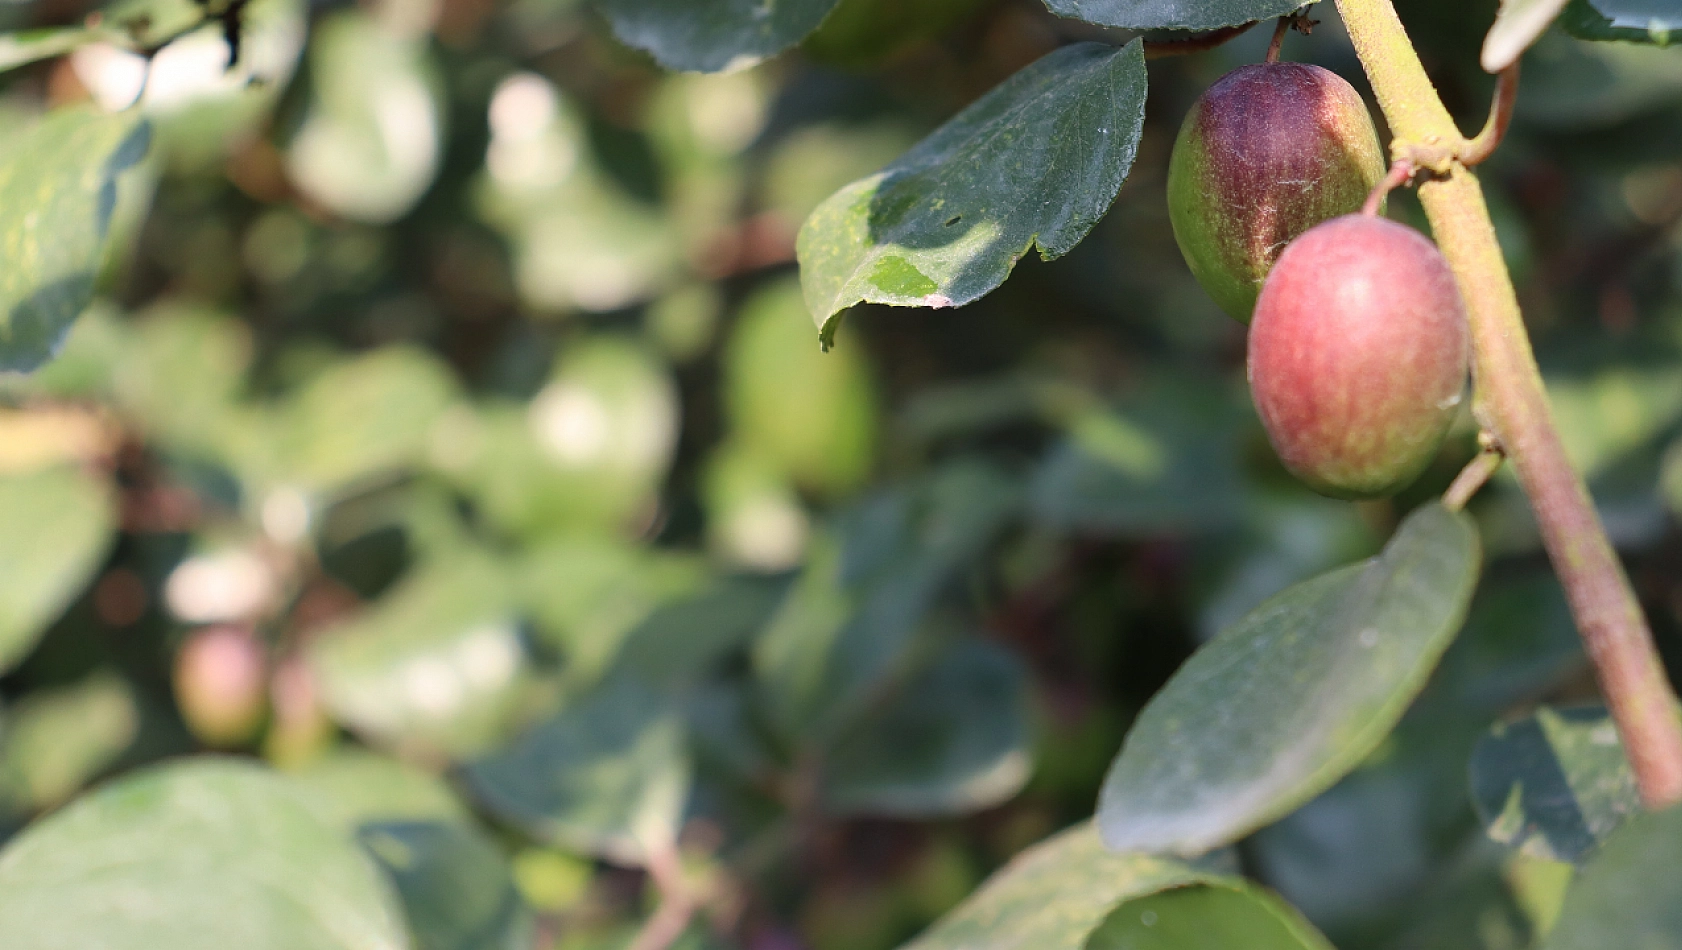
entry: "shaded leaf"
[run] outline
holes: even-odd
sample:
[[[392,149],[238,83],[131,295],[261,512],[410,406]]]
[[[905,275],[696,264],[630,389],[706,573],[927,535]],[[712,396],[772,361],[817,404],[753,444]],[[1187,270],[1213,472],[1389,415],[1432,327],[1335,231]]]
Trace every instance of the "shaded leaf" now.
[[[1046,260],[1064,255],[1081,241],[1111,205],[1132,164],[1142,126],[1146,81],[1141,43],[1119,48],[1089,42],[1066,46],[1035,62],[970,106],[886,169],[843,188],[815,211],[799,232],[798,253],[805,298],[827,344],[833,340],[840,311],[860,302],[926,307],[963,306],[999,287],[1021,257],[1036,246]]]
[[[640,863],[647,852],[673,843],[689,792],[690,767],[682,723],[662,697],[628,677],[609,679],[602,687],[531,730],[497,754],[468,765],[463,774],[475,797],[492,813],[540,840],[629,864]]]
[[[1230,950],[1239,946],[1247,950],[1331,950],[1330,944],[1293,909],[1268,892],[1242,882],[1196,883],[1129,900],[1113,911],[1091,935],[1084,950]]]
[[[1600,41],[1613,40],[1667,46],[1682,39],[1682,8],[1667,0],[1570,0],[1559,20],[1566,32],[1581,39]]]
[[[1498,73],[1515,62],[1543,33],[1565,7],[1567,0],[1502,0],[1496,19],[1486,36],[1481,55],[1481,64],[1487,72]]]
[[[1411,514],[1378,558],[1297,585],[1265,603],[1195,654],[1142,711],[1104,783],[1098,819],[1107,843],[1116,849],[1199,853],[1234,840],[1292,811],[1354,769],[1390,732],[1420,690],[1461,624],[1478,574],[1479,551],[1475,529],[1469,519],[1432,503]]]
[[[1304,5],[1300,0],[1044,0],[1054,14],[1104,26],[1132,29],[1213,30],[1285,15]]]
[[[837,0],[782,0],[768,5],[757,0],[597,0],[617,36],[623,43],[649,52],[663,66],[675,70],[713,72],[742,68],[789,48],[814,31],[836,5]]]
[[[361,614],[311,640],[306,656],[320,683],[324,703],[335,718],[377,742],[459,755],[477,753],[502,737],[523,675],[525,651],[500,568],[483,555],[467,554],[423,568]]]
[[[1661,812],[1636,814],[1603,842],[1599,851],[1581,871],[1567,893],[1555,928],[1541,946],[1546,950],[1604,950],[1622,948],[1659,950],[1682,945],[1682,876],[1675,874],[1677,854],[1682,853],[1682,808],[1673,807]]]
[[[1640,798],[1616,728],[1604,707],[1557,708],[1543,707],[1527,719],[1496,725],[1478,744],[1471,759],[1470,778],[1473,799],[1489,837],[1534,858],[1579,863],[1625,819],[1640,808]]]
[[[1027,676],[1013,653],[980,641],[961,641],[925,672],[907,681],[879,713],[865,718],[840,738],[825,758],[821,799],[830,813],[922,817],[964,813],[994,806],[1013,796],[1028,779],[1031,766]]]
[[[0,719],[0,805],[19,810],[41,809],[59,804],[108,767],[131,745],[139,729],[139,714],[131,690],[123,679],[108,673],[95,673],[79,683],[60,688],[30,692]]]
[[[410,944],[388,887],[361,849],[316,815],[289,781],[261,766],[232,760],[203,759],[161,766],[108,785],[27,829],[0,854],[0,948],[23,950],[155,950],[161,946],[183,950],[399,950]]]
[[[1173,861],[1135,853],[1118,854],[1105,849],[1093,824],[1080,824],[1025,851],[904,950],[1081,950],[1090,934],[1122,900],[1214,878],[1210,873]]]
[[[25,131],[11,133],[0,155],[0,244],[6,263],[0,293],[0,370],[32,370],[55,354],[73,320],[91,303],[117,196],[117,177],[145,157],[151,136],[148,124],[132,115],[103,115],[78,108],[55,111]]]
[[[107,486],[77,470],[49,469],[26,474],[0,477],[0,672],[10,668],[34,647],[42,633],[85,585],[105,555],[116,526],[116,513]]]

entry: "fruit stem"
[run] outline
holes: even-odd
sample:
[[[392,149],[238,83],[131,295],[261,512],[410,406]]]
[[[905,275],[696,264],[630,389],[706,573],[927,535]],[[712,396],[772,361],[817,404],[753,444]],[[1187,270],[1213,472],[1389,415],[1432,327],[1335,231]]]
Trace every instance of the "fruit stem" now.
[[[1483,450],[1468,463],[1443,496],[1442,503],[1447,510],[1457,512],[1463,510],[1466,505],[1497,471],[1505,459],[1505,455],[1492,438],[1485,438]]]
[[[1280,57],[1283,41],[1293,22],[1289,16],[1279,18],[1266,55],[1266,63],[1277,63]]]
[[[1148,41],[1144,43],[1145,59],[1150,60],[1211,50],[1246,32],[1260,21],[1250,21],[1245,23],[1213,31],[1182,40],[1170,40]]]
[[[1361,214],[1370,217],[1377,217],[1385,199],[1392,190],[1403,185],[1412,178],[1415,170],[1412,162],[1404,158],[1394,161],[1386,177],[1371,191],[1361,210]]]
[[[1390,0],[1335,0],[1346,27],[1397,140],[1396,155],[1447,149],[1454,158],[1420,186],[1419,194],[1440,247],[1454,271],[1467,308],[1472,335],[1477,417],[1505,450],[1528,497],[1626,750],[1644,802],[1653,809],[1682,801],[1682,718],[1644,617],[1580,476],[1572,469],[1559,436],[1506,267],[1477,178],[1457,159],[1467,145],[1436,93]]]
[[[1515,61],[1499,74],[1489,116],[1482,131],[1461,149],[1458,157],[1461,164],[1467,167],[1472,167],[1482,163],[1494,152],[1504,138],[1512,120],[1517,93],[1519,73],[1519,64]]]

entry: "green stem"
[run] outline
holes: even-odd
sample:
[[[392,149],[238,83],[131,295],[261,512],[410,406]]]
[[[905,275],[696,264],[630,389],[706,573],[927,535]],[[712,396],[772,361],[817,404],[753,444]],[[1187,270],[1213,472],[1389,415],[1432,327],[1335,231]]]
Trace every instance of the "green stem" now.
[[[1682,801],[1682,719],[1642,612],[1579,475],[1571,468],[1555,424],[1478,180],[1458,158],[1469,146],[1437,96],[1389,0],[1335,0],[1395,137],[1393,155],[1412,159],[1437,173],[1420,186],[1420,196],[1440,247],[1454,271],[1468,311],[1472,336],[1477,417],[1498,439],[1527,494],[1627,752],[1644,801],[1654,809]]]

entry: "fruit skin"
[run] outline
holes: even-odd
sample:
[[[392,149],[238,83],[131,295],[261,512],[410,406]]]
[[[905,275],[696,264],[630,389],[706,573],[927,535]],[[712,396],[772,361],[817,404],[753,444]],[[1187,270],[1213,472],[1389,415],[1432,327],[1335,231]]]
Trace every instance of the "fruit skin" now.
[[[1294,63],[1263,63],[1235,69],[1209,88],[1188,113],[1173,147],[1167,186],[1170,216],[1175,237],[1195,278],[1224,310],[1239,320],[1248,323],[1264,278],[1287,243],[1320,222],[1359,210],[1368,194],[1385,176],[1386,164],[1369,111],[1357,92],[1343,78],[1316,66]]]
[[[234,748],[248,743],[262,726],[267,712],[267,657],[254,631],[243,626],[206,627],[190,635],[176,656],[173,683],[179,709],[191,732],[207,745],[219,748]]]
[[[1248,371],[1254,401],[1271,441],[1288,470],[1316,491],[1337,498],[1370,498],[1390,495],[1409,485],[1430,462],[1458,411],[1468,372],[1469,333],[1465,309],[1448,264],[1433,244],[1417,231],[1383,218],[1352,215],[1319,224],[1289,244],[1261,290],[1249,336]]]

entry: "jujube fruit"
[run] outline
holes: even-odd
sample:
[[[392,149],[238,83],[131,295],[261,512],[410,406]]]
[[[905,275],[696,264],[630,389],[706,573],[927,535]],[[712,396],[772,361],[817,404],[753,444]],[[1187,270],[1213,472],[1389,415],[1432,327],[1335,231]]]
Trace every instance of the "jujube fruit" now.
[[[1410,484],[1433,458],[1456,414],[1465,387],[1469,347],[1466,313],[1448,264],[1433,244],[1416,230],[1382,218],[1352,214],[1320,224],[1293,241],[1283,252],[1262,288],[1249,335],[1248,370],[1254,401],[1271,441],[1287,469],[1315,490],[1337,498],[1366,498],[1390,495]]]
[[[1287,243],[1320,222],[1359,210],[1368,194],[1385,175],[1386,164],[1367,105],[1346,81],[1323,68],[1299,63],[1264,63],[1235,69],[1208,89],[1188,113],[1174,145],[1167,186],[1170,217],[1175,237],[1195,278],[1223,309],[1240,321],[1249,322],[1262,282]]]
[[[173,683],[178,706],[190,730],[202,741],[214,747],[236,747],[249,741],[261,726],[267,713],[267,661],[263,647],[251,629],[234,626],[212,626],[193,633],[182,645],[175,659]]]

